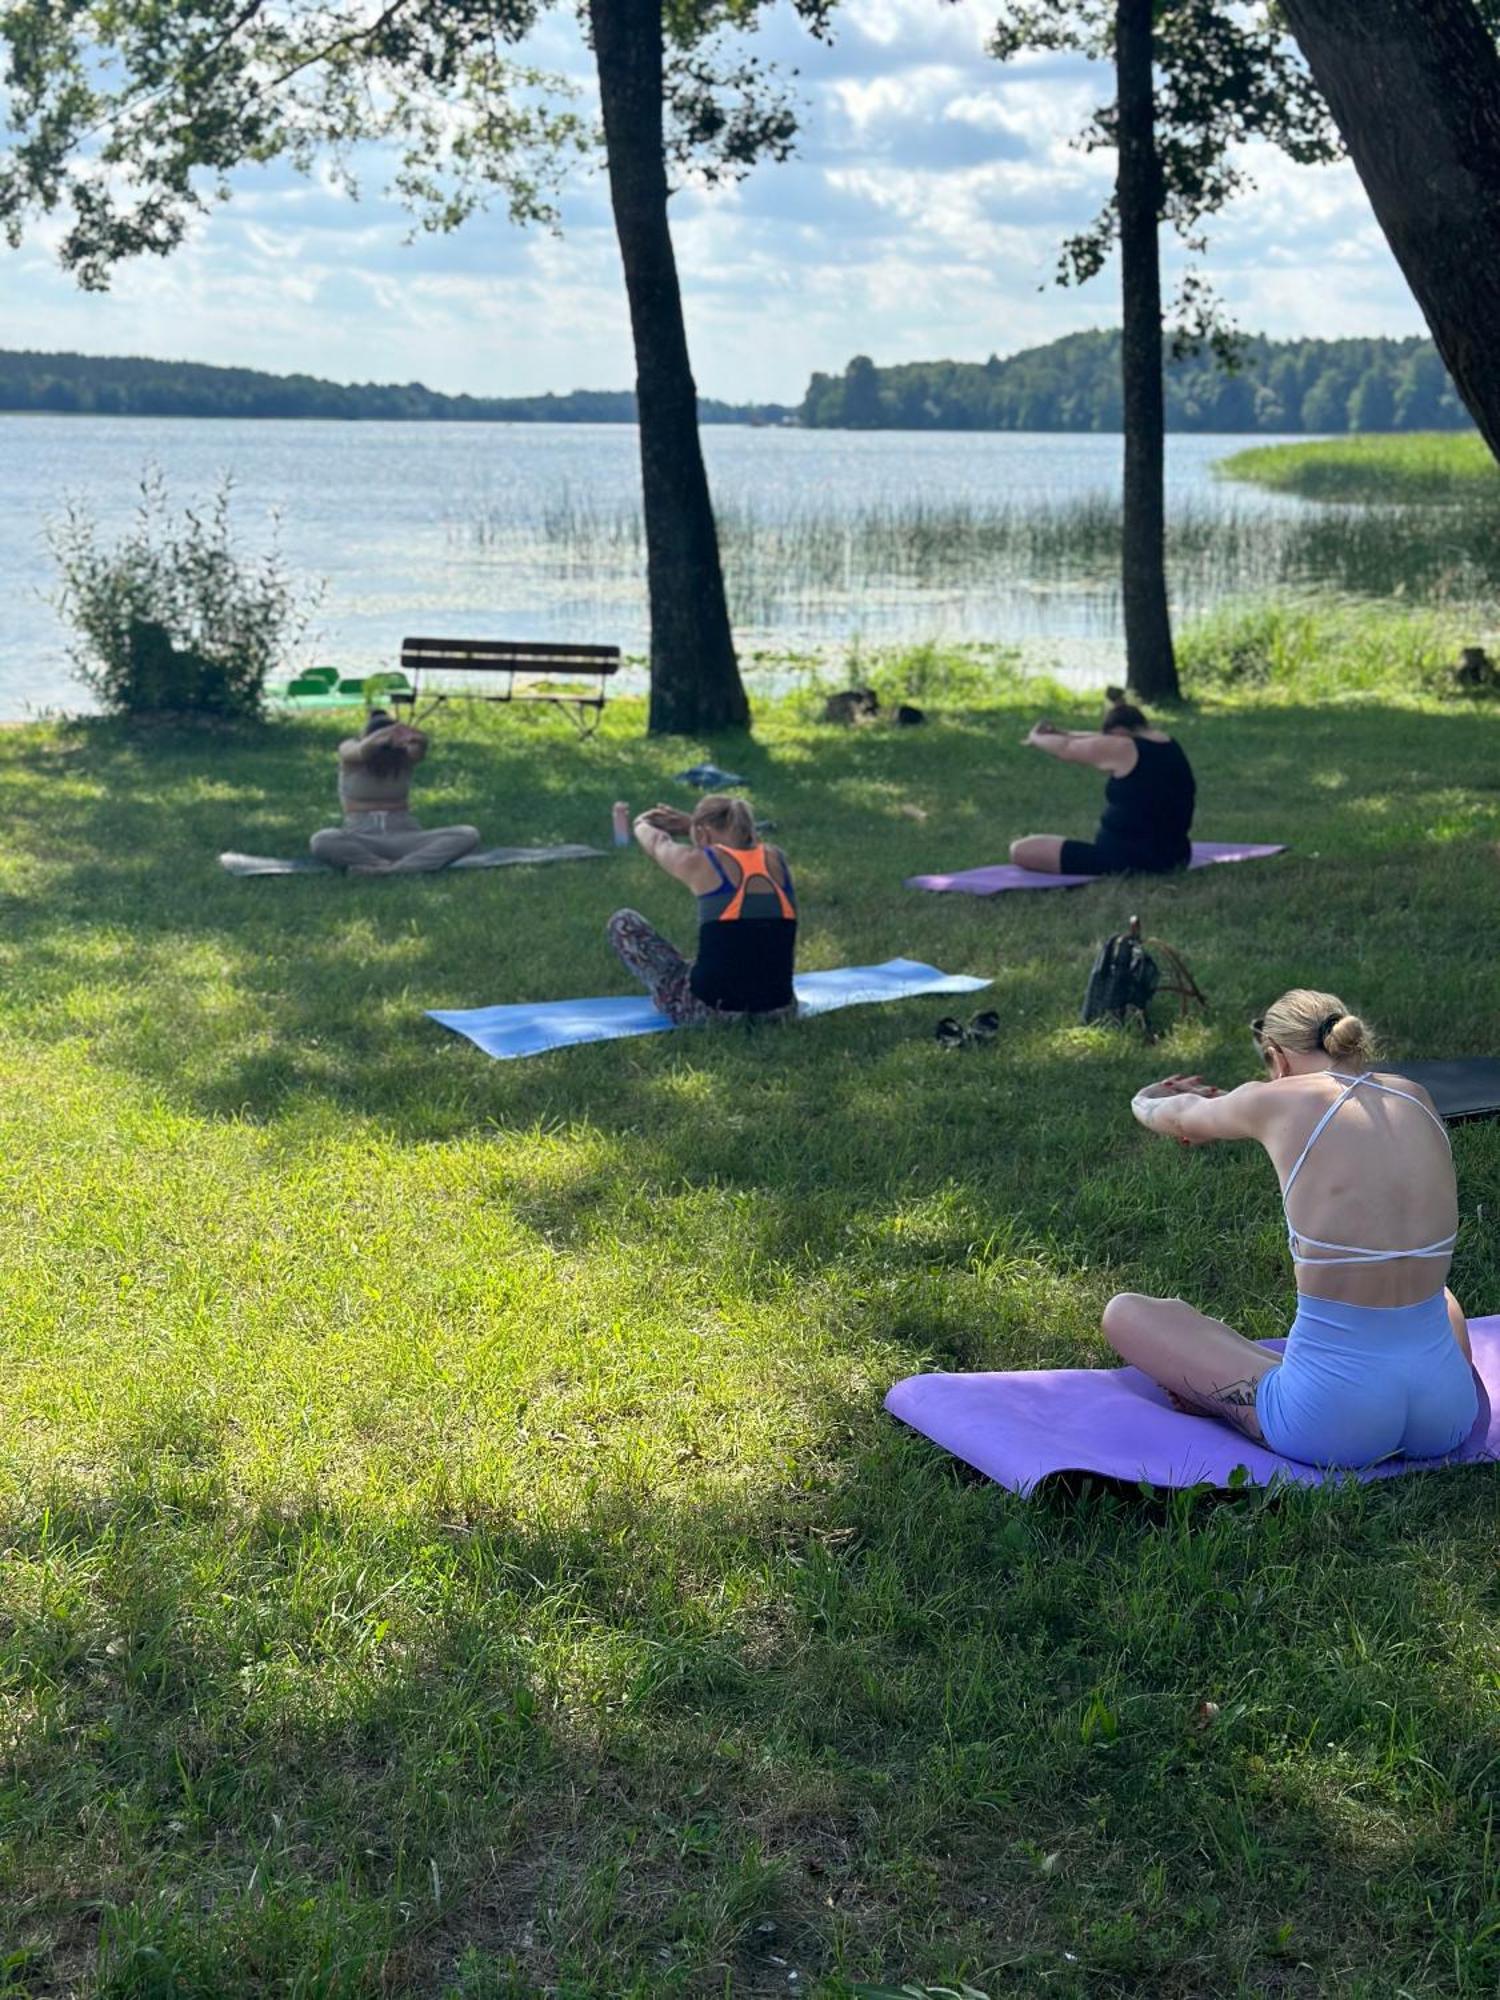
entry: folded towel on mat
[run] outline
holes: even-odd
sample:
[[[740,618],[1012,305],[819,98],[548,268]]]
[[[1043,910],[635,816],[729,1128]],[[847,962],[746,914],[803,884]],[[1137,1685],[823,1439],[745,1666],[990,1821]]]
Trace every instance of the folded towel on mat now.
[[[1282,1457],[1214,1419],[1178,1412],[1155,1382],[1134,1367],[916,1375],[895,1384],[886,1399],[887,1411],[1008,1489],[1025,1496],[1048,1476],[1072,1471],[1173,1489],[1200,1484],[1228,1488],[1242,1467],[1245,1483],[1264,1487],[1279,1479],[1306,1485],[1344,1476],[1365,1480],[1500,1458],[1500,1316],[1471,1320],[1469,1330],[1480,1395],[1479,1415],[1467,1441],[1444,1460],[1393,1459],[1353,1472],[1324,1470]]]
[[[495,1059],[511,1059],[578,1043],[609,1040],[670,1030],[675,1024],[643,995],[516,1003],[471,1010],[429,1010],[429,1018],[463,1035]],[[918,962],[895,959],[876,966],[845,968],[797,974],[794,984],[801,1015],[814,1015],[850,1006],[931,994],[970,993],[990,985],[989,979],[947,973]]]

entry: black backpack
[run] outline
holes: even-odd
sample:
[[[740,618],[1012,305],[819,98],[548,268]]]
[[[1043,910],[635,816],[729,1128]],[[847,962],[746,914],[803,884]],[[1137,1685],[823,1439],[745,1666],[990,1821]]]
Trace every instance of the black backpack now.
[[[1179,953],[1159,939],[1143,939],[1138,917],[1132,917],[1127,930],[1110,938],[1100,947],[1091,970],[1080,1017],[1083,1024],[1106,1020],[1120,1026],[1136,1021],[1149,1036],[1153,1033],[1149,1016],[1149,1005],[1159,989],[1178,996],[1180,1019],[1195,1005],[1207,1012],[1207,1001]],[[1147,945],[1152,945],[1167,961],[1172,977],[1163,988],[1161,969]]]

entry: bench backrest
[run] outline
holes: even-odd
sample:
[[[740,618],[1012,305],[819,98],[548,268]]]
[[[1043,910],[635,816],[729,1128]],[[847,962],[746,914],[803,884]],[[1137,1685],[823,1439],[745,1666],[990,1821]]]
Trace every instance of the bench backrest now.
[[[610,676],[619,671],[622,663],[619,647],[572,643],[492,641],[409,638],[402,641],[400,664],[404,672],[417,674],[444,669],[467,672],[502,672],[510,674],[547,674],[571,671]]]

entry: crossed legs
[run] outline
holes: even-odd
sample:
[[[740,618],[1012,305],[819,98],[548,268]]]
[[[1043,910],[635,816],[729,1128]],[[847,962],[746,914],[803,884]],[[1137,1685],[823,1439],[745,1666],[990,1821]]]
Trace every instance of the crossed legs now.
[[[312,835],[309,848],[316,859],[356,874],[436,872],[477,848],[481,834],[471,825],[435,829],[379,832],[347,828],[328,828]]]
[[[1179,1299],[1164,1299],[1124,1292],[1110,1299],[1101,1318],[1103,1335],[1123,1360],[1137,1367],[1163,1388],[1179,1408],[1222,1420],[1258,1442],[1264,1441],[1254,1402],[1259,1380],[1280,1364],[1280,1358]]]
[[[1256,1408],[1256,1392],[1263,1377],[1281,1365],[1281,1356],[1267,1351],[1179,1299],[1164,1299],[1124,1292],[1108,1301],[1102,1319],[1102,1333],[1120,1357],[1156,1381],[1179,1408],[1222,1420],[1260,1443],[1264,1438]],[[1465,1316],[1451,1290],[1444,1291],[1453,1338],[1466,1360],[1472,1360]]]
[[[692,993],[690,983],[691,967],[678,950],[637,911],[623,908],[608,919],[606,930],[609,943],[624,965],[645,987],[655,1007],[678,1025],[699,1025],[720,1017]]]

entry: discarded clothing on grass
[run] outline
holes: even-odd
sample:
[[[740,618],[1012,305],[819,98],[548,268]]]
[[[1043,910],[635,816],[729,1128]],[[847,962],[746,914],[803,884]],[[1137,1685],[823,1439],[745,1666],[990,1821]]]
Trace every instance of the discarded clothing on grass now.
[[[606,851],[584,845],[560,845],[548,847],[495,847],[470,853],[434,872],[444,874],[455,871],[606,857]],[[240,876],[323,874],[339,874],[347,872],[308,856],[288,858],[265,857],[230,851],[219,854],[220,865],[229,873]]]
[[[740,775],[722,770],[711,763],[702,763],[675,775],[674,782],[691,785],[701,790],[708,791],[720,790],[728,786],[738,786],[747,783]]]
[[[1069,888],[1112,877],[1075,874],[1053,874],[1025,869],[1009,862],[948,874],[917,875],[907,879],[904,885],[910,888],[988,896],[1012,890],[1039,890]],[[1198,869],[1217,864],[1265,858],[1285,851],[1284,844],[1193,842],[1189,869]]]
[[[884,1406],[896,1417],[996,1482],[1024,1496],[1053,1474],[1084,1473],[1160,1487],[1269,1485],[1278,1480],[1308,1485],[1345,1477],[1367,1480],[1497,1459],[1500,1447],[1500,1315],[1468,1322],[1479,1395],[1479,1414],[1464,1444],[1445,1458],[1386,1460],[1354,1471],[1320,1468],[1281,1456],[1217,1420],[1176,1411],[1160,1387],[1134,1366],[911,1376],[892,1387]],[[1261,1343],[1279,1351],[1284,1341]]]
[[[675,1024],[643,995],[516,1003],[470,1010],[429,1010],[429,1018],[464,1036],[495,1059],[512,1059],[571,1045],[668,1031]],[[897,958],[879,965],[799,973],[793,982],[801,1016],[811,1016],[846,1007],[930,994],[974,992],[990,985],[989,979],[947,973],[918,962]],[[753,1025],[753,1016],[746,1021],[726,1025]],[[767,1024],[766,1032],[781,1032]]]

